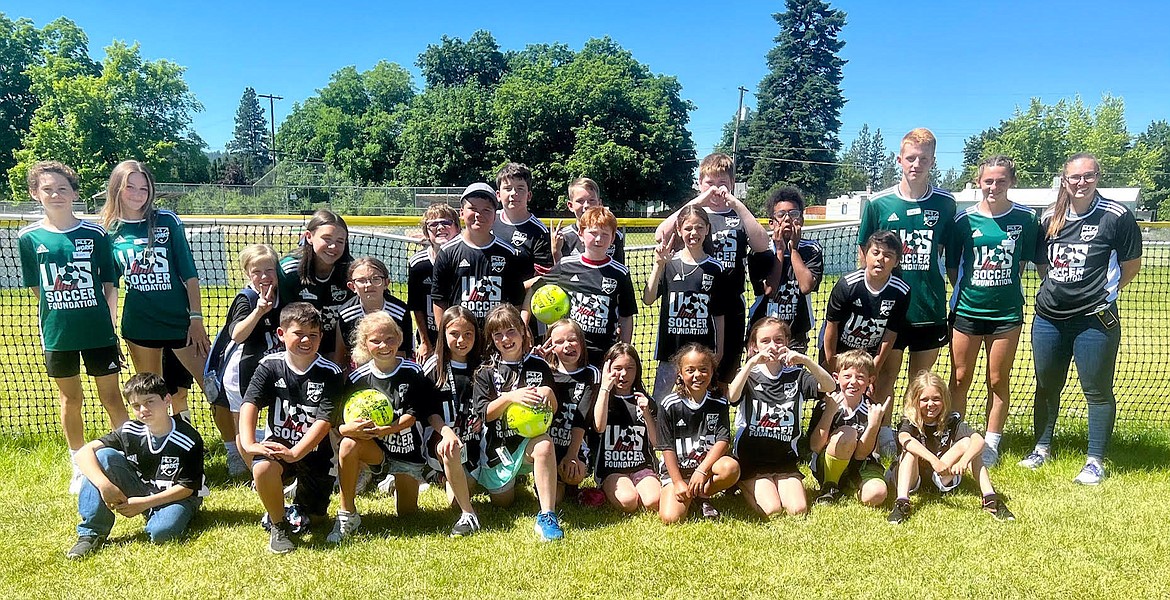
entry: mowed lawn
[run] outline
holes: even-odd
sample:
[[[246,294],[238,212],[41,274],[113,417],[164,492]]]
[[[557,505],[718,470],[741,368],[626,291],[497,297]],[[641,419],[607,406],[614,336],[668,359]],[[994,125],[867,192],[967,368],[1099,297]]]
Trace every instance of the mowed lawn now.
[[[71,563],[62,554],[75,541],[75,498],[64,493],[69,472],[62,440],[0,437],[0,506],[0,564],[0,593],[6,598],[67,598],[93,596],[205,598],[399,597],[408,598],[686,598],[791,597],[814,598],[1163,598],[1170,594],[1170,505],[1165,501],[1170,465],[1170,437],[1164,429],[1120,429],[1111,452],[1111,477],[1099,488],[1080,487],[1070,482],[1083,463],[1084,436],[1073,422],[1056,441],[1057,460],[1036,474],[1014,466],[1029,440],[1010,434],[1003,464],[992,475],[1019,520],[1002,524],[979,510],[977,488],[966,483],[954,496],[916,499],[916,512],[904,526],[887,525],[886,510],[865,509],[851,498],[829,507],[816,507],[808,517],[761,520],[751,515],[738,495],[715,500],[725,516],[717,522],[690,521],[666,528],[650,513],[625,518],[609,508],[594,509],[567,502],[559,508],[567,539],[559,543],[539,543],[532,530],[535,501],[527,491],[511,510],[489,508],[484,497],[476,498],[485,531],[466,539],[448,539],[447,533],[456,516],[436,489],[423,494],[421,513],[401,518],[394,515],[393,498],[378,494],[359,498],[364,530],[339,548],[324,544],[331,523],[317,524],[293,554],[278,557],[267,553],[258,497],[245,485],[225,482],[222,450],[208,457],[213,490],[189,535],[182,542],[153,547],[144,538],[141,519],[119,519],[109,543],[89,559]]]

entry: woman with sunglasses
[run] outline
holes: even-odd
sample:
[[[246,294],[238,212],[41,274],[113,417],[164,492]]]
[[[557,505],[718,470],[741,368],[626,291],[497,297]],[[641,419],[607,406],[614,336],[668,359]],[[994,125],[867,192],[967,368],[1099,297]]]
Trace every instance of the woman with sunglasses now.
[[[440,246],[459,235],[460,231],[458,215],[453,207],[443,203],[435,203],[430,206],[422,217],[423,243],[426,247],[412,256],[409,261],[407,293],[407,308],[412,312],[418,333],[418,343],[415,347],[415,360],[421,364],[433,353],[438,334],[430,296],[434,259]]]
[[[1035,448],[1019,465],[1036,470],[1048,461],[1061,393],[1067,378],[1070,361],[1075,360],[1088,411],[1088,462],[1073,481],[1087,485],[1098,485],[1106,475],[1103,460],[1113,432],[1116,410],[1113,383],[1122,330],[1117,303],[1120,290],[1135,278],[1141,267],[1142,237],[1134,216],[1123,204],[1102,197],[1096,190],[1101,173],[1098,159],[1089,153],[1075,154],[1065,163],[1056,202],[1042,215],[1035,262],[1042,279],[1036,302],[1036,313],[1032,328],[1032,343],[1037,382],[1034,414]]]

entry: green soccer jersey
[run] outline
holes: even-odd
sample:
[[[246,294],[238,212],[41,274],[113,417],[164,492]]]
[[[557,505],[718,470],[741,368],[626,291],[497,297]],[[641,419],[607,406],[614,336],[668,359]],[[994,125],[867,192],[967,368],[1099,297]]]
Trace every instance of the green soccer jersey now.
[[[1011,209],[996,217],[981,214],[975,205],[958,214],[955,220],[955,226],[946,251],[947,268],[958,270],[958,282],[951,299],[951,308],[958,314],[968,318],[1008,322],[1022,322],[1024,298],[1021,277],[1023,261],[1031,258],[1035,246],[1038,227],[1035,210],[1013,203]]]
[[[131,340],[177,340],[186,338],[190,327],[188,298],[185,281],[198,275],[184,229],[177,215],[169,210],[158,210],[152,232],[148,232],[149,225],[145,219],[136,221],[120,221],[109,233],[119,274],[126,290],[121,321],[122,335]],[[154,236],[152,244],[148,235]]]
[[[861,246],[874,231],[888,229],[899,235],[903,243],[900,270],[895,273],[908,284],[913,291],[906,322],[912,326],[945,324],[947,320],[946,288],[943,273],[942,251],[951,231],[956,211],[955,199],[948,191],[933,187],[927,195],[916,200],[903,198],[897,185],[878,194],[867,203],[862,212],[857,243]]]
[[[43,222],[34,223],[20,230],[18,243],[21,260],[23,286],[37,288],[39,293],[39,312],[43,347],[47,351],[73,351],[112,346],[116,341],[108,304],[103,292],[103,284],[117,281],[111,248],[104,229],[98,225],[83,221],[67,231],[58,231],[47,228]]]

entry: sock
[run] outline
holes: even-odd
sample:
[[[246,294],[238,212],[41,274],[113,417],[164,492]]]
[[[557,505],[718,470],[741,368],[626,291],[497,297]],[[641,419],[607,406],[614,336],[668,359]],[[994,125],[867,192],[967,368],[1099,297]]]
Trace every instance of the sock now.
[[[998,447],[1002,437],[1002,433],[996,433],[988,432],[985,437],[986,445],[994,450],[998,451]]]
[[[178,412],[177,416],[179,417],[187,423],[191,425],[191,417],[190,410],[186,409]]]
[[[849,465],[850,460],[837,458],[828,453],[824,454],[825,472],[824,478],[826,485],[830,485],[837,486],[841,476]]]
[[[983,495],[982,500],[984,507],[994,503],[997,498],[997,493],[993,492],[988,494]]]

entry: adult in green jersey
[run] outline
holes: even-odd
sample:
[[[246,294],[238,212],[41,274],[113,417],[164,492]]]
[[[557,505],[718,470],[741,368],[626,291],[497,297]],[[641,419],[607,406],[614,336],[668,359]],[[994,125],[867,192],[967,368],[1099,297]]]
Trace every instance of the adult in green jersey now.
[[[139,161],[127,160],[116,165],[109,178],[106,203],[101,211],[101,220],[107,231],[114,253],[116,266],[125,288],[121,330],[136,371],[163,374],[163,348],[170,348],[201,388],[204,361],[211,344],[203,322],[198,274],[182,223],[176,213],[155,208],[155,180],[145,165]],[[172,398],[173,414],[189,419],[186,396]]]
[[[984,464],[992,466],[998,462],[998,449],[1004,424],[1008,415],[1011,371],[1022,328],[1024,299],[1021,278],[1024,260],[1032,260],[1038,229],[1035,211],[1010,201],[1006,193],[1016,182],[1015,163],[1006,156],[998,155],[987,159],[980,166],[976,178],[982,197],[979,203],[959,213],[946,252],[947,274],[954,289],[951,300],[952,328],[951,354],[952,366],[949,386],[954,410],[962,416],[966,416],[966,402],[980,348],[987,347],[986,378],[990,398],[986,408],[987,428],[983,457]]]
[[[890,356],[880,368],[879,380],[882,389],[875,389],[875,397],[880,402],[892,394],[901,367],[903,351],[909,350],[908,377],[933,368],[940,348],[947,344],[949,337],[947,318],[946,287],[943,275],[942,249],[950,235],[956,210],[954,198],[949,192],[932,186],[929,173],[935,161],[936,139],[928,129],[918,127],[903,136],[897,160],[904,174],[899,184],[876,195],[863,207],[858,236],[859,247],[875,231],[885,229],[897,233],[904,243],[899,268],[895,272],[913,291],[906,319],[907,326],[900,332]],[[892,457],[896,448],[892,430],[887,422],[879,432],[879,447],[883,457]]]
[[[87,373],[94,378],[99,399],[108,414],[111,428],[117,430],[127,419],[127,411],[122,402],[118,379],[121,361],[113,326],[117,304],[116,277],[111,249],[104,229],[98,225],[80,220],[73,214],[73,204],[78,198],[78,177],[73,169],[54,160],[35,163],[28,171],[27,182],[30,196],[44,207],[44,218],[20,230],[18,243],[22,269],[22,281],[39,299],[39,317],[47,373],[59,389],[60,417],[71,457],[85,444],[82,410],[83,393],[80,375],[80,360],[84,359]],[[69,491],[78,494],[85,479],[74,461]]]

